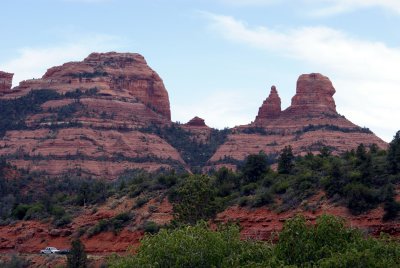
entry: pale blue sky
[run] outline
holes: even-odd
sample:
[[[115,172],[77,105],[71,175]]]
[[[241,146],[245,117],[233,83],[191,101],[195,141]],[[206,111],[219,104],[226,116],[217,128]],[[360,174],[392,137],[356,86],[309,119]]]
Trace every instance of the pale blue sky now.
[[[294,93],[297,78],[301,73],[319,72],[331,78],[337,92],[335,96],[338,111],[356,124],[368,127],[388,142],[400,127],[400,31],[400,0],[263,0],[144,0],[140,1],[114,0],[7,0],[2,2],[0,20],[2,31],[0,46],[0,70],[15,72],[15,84],[24,79],[41,77],[47,68],[69,61],[82,60],[91,52],[119,51],[140,53],[146,58],[149,64],[163,79],[170,96],[173,121],[185,122],[196,115],[204,118],[209,126],[220,128],[248,123],[254,120],[259,107],[268,94],[271,84],[277,86],[284,108],[288,106]]]

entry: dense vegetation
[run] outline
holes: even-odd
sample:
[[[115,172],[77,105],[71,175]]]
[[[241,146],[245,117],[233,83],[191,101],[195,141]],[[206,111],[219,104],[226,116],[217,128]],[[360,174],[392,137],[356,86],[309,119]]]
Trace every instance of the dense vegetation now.
[[[53,100],[58,99],[61,97],[56,91],[47,89],[39,90],[32,91],[28,94],[22,97],[16,99],[6,100],[0,100],[0,138],[4,135],[7,130],[23,129],[26,128],[25,121],[26,116],[32,114],[37,113],[41,111],[40,105],[44,103],[49,100]]]
[[[82,108],[82,106],[79,102],[79,98],[85,96],[91,96],[97,94],[97,88],[93,88],[85,91],[81,91],[80,88],[62,95],[51,89],[47,89],[33,90],[26,95],[19,98],[7,100],[0,100],[0,137],[3,137],[7,130],[14,130],[27,129],[25,122],[26,116],[42,112],[41,104],[42,104],[50,100],[56,100],[64,98],[75,99],[76,101],[69,105],[53,110],[52,111],[57,113],[57,119],[60,120],[70,117],[76,112]]]
[[[365,238],[359,231],[346,228],[343,221],[339,218],[325,215],[318,218],[315,225],[310,225],[301,215],[286,222],[276,244],[244,240],[240,240],[238,225],[221,226],[217,231],[211,231],[203,221],[193,226],[186,226],[170,230],[165,228],[155,235],[149,235],[144,238],[136,254],[123,257],[113,256],[109,261],[110,268],[136,267],[269,267],[398,267],[400,263],[400,244],[384,237],[379,239]]]
[[[318,155],[294,156],[290,145],[284,148],[277,159],[276,171],[270,168],[271,159],[263,153],[248,156],[236,172],[223,168],[206,175],[196,175],[171,171],[162,171],[152,174],[139,170],[128,171],[114,182],[70,177],[51,179],[42,174],[34,174],[16,170],[4,161],[0,159],[0,224],[10,224],[15,220],[51,219],[53,226],[62,226],[70,223],[74,216],[79,215],[80,206],[103,204],[110,196],[116,199],[126,196],[135,200],[135,204],[125,212],[108,219],[99,221],[86,229],[79,230],[78,235],[94,236],[103,231],[110,231],[117,233],[135,219],[135,211],[153,198],[161,202],[167,196],[173,205],[174,220],[167,226],[159,226],[149,220],[139,227],[147,233],[136,254],[123,257],[114,256],[109,261],[109,267],[398,267],[400,263],[400,245],[386,237],[377,239],[369,238],[358,231],[345,228],[343,220],[329,216],[318,217],[315,225],[311,225],[301,216],[286,222],[277,243],[239,240],[239,228],[234,225],[222,226],[216,231],[210,230],[204,220],[213,219],[218,212],[233,204],[252,207],[266,206],[278,212],[300,207],[311,211],[319,209],[307,203],[311,196],[323,192],[329,200],[321,200],[345,206],[355,215],[366,212],[381,205],[386,210],[382,220],[394,220],[398,218],[400,205],[395,198],[395,189],[399,187],[400,171],[400,131],[389,145],[388,151],[380,150],[374,145],[367,148],[362,144],[356,149],[339,156],[333,156],[325,146]],[[9,179],[16,171],[20,179]],[[148,206],[149,214],[157,208]]]
[[[308,204],[307,199],[320,192],[324,192],[329,201],[346,207],[355,215],[363,213],[382,205],[385,210],[384,220],[391,220],[397,218],[400,205],[395,199],[395,191],[400,179],[399,165],[400,161],[400,131],[390,144],[388,152],[378,149],[375,145],[368,148],[361,144],[356,150],[348,152],[341,156],[333,156],[326,147],[317,155],[308,154],[302,157],[295,157],[290,146],[284,148],[277,160],[277,172],[269,167],[269,159],[265,154],[250,155],[237,172],[223,168],[208,175],[193,175],[168,171],[151,174],[138,170],[128,171],[114,182],[79,178],[67,176],[57,179],[50,179],[40,174],[20,173],[19,180],[8,180],[3,171],[12,169],[4,160],[0,161],[0,219],[3,224],[16,220],[51,218],[56,226],[68,224],[74,215],[64,208],[92,204],[102,204],[109,196],[137,198],[135,208],[141,207],[154,197],[160,200],[167,196],[174,205],[175,222],[182,224],[193,224],[199,220],[213,218],[215,214],[228,206],[236,204],[253,207],[267,206],[278,212],[289,210],[300,206],[304,209],[313,211],[319,208],[314,204]],[[114,223],[100,223],[98,230],[113,230]]]
[[[141,131],[156,134],[167,141],[170,144],[179,151],[183,159],[191,168],[192,172],[197,173],[201,172],[201,168],[205,166],[205,164],[215,152],[219,146],[225,142],[230,131],[229,129],[220,130],[212,129],[209,137],[206,142],[200,142],[193,138],[193,134],[190,132],[185,130],[177,124],[173,124],[168,127],[159,127],[155,125],[140,129]]]

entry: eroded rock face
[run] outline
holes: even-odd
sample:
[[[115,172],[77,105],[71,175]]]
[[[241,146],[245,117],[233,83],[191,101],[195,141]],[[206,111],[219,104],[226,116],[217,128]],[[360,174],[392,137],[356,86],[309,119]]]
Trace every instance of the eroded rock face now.
[[[0,99],[9,99],[20,98],[31,92],[44,100],[40,103],[40,109],[30,110],[19,124],[24,125],[24,130],[16,131],[11,127],[0,139],[0,144],[4,145],[0,151],[0,156],[6,157],[11,164],[33,171],[44,171],[53,177],[79,170],[79,174],[110,179],[115,179],[127,169],[140,168],[150,171],[155,171],[160,168],[174,168],[186,165],[177,151],[159,136],[139,131],[149,126],[156,125],[161,127],[171,124],[171,116],[168,94],[159,75],[149,67],[141,55],[134,53],[110,53],[93,53],[81,62],[71,62],[48,69],[41,79],[34,79],[21,82],[17,87],[11,89],[12,74],[0,72]],[[25,151],[27,156],[23,159],[15,150],[20,152]]]
[[[11,89],[12,85],[12,79],[14,74],[1,71],[0,72],[0,96]]]
[[[284,147],[289,145],[293,147],[293,152],[298,155],[303,155],[309,152],[316,154],[324,147],[328,147],[336,155],[355,148],[361,143],[367,146],[374,144],[383,149],[387,149],[387,143],[367,129],[361,128],[344,117],[337,113],[334,98],[335,89],[328,77],[315,73],[301,75],[297,82],[296,94],[292,99],[291,106],[280,112],[280,99],[275,87],[272,87],[269,97],[264,101],[254,122],[248,125],[236,127],[226,142],[219,147],[209,161],[210,166],[219,166],[221,160],[228,159],[244,160],[249,154],[256,154],[262,151],[268,154],[279,154]]]
[[[266,121],[270,119],[274,119],[280,116],[281,112],[281,100],[279,96],[275,86],[272,86],[271,89],[270,93],[268,97],[263,103],[259,110],[258,114],[255,121],[256,124],[261,124]]]
[[[147,64],[144,58],[140,54],[132,53],[122,53],[111,52],[107,53],[93,53],[81,62],[71,62],[58,66],[50,68],[41,79],[25,80],[9,94],[4,98],[13,98],[25,95],[31,90],[46,88],[53,89],[60,93],[72,91],[78,88],[84,91],[93,88],[100,89],[100,95],[124,98],[133,101],[135,100],[141,102],[163,116],[169,121],[171,117],[168,93],[165,88],[163,82],[156,72],[151,69]]]
[[[284,112],[289,113],[297,113],[297,115],[305,115],[325,113],[330,114],[337,114],[335,102],[333,96],[335,93],[335,89],[332,84],[328,77],[322,75],[318,73],[312,73],[310,74],[304,74],[299,77],[297,83],[296,91],[296,95],[292,98],[292,102],[290,107]]]
[[[185,125],[189,126],[198,127],[207,127],[206,123],[205,125],[205,120],[199,117],[195,116],[195,117],[188,121]]]

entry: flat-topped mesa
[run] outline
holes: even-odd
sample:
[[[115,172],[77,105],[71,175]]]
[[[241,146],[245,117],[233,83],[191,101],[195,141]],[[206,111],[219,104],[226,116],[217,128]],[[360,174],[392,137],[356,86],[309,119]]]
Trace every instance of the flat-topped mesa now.
[[[281,113],[281,100],[279,96],[275,86],[272,86],[271,89],[269,96],[265,99],[262,105],[259,109],[258,115],[257,115],[255,120],[255,124],[261,124],[270,119],[274,119],[279,117]]]
[[[1,71],[0,72],[0,95],[6,92],[11,90],[12,85],[13,73],[9,73]]]
[[[196,127],[205,127],[209,128],[208,127],[205,123],[205,120],[199,117],[195,116],[195,117],[188,121],[185,125],[185,126]]]
[[[166,119],[170,121],[171,117],[169,98],[162,80],[157,73],[148,66],[144,57],[136,53],[125,53],[110,52],[106,53],[93,53],[80,62],[69,62],[62,65],[50,68],[41,79],[36,79],[23,81],[14,91],[4,98],[13,98],[23,96],[32,90],[46,88],[53,89],[62,94],[69,91],[73,91],[78,88],[84,91],[93,88],[97,88],[100,95],[126,99],[133,101],[135,100],[143,103]]]
[[[291,106],[282,113],[286,114],[307,115],[330,114],[337,114],[335,102],[333,96],[335,93],[335,89],[332,84],[328,77],[322,75],[318,73],[313,73],[309,74],[304,74],[299,77],[297,82],[296,95],[292,99]]]

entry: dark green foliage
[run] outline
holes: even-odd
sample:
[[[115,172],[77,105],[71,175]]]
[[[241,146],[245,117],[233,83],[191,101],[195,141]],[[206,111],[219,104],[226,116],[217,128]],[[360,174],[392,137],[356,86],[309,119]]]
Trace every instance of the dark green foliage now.
[[[389,146],[387,157],[387,165],[389,173],[392,174],[400,173],[400,131],[398,131],[391,142]]]
[[[4,262],[3,263],[0,259],[0,267],[5,268],[26,268],[30,267],[30,263],[26,260],[21,257],[16,255],[12,255],[10,261]]]
[[[203,175],[192,175],[185,180],[182,185],[177,188],[172,198],[173,204],[174,217],[178,222],[188,224],[195,224],[198,220],[213,218],[217,211],[218,207],[215,200],[216,196],[216,192],[212,185],[210,177]]]
[[[143,230],[147,233],[154,234],[158,232],[160,230],[160,226],[156,223],[152,221],[147,221],[144,223]]]
[[[128,223],[132,218],[132,216],[128,213],[124,212],[124,213],[119,214],[112,218],[108,219],[103,219],[99,220],[97,224],[94,226],[88,229],[88,237],[91,237],[96,235],[102,232],[109,231],[116,233],[120,232],[123,227],[128,224]]]
[[[62,121],[69,118],[73,117],[73,115],[79,111],[83,110],[84,107],[82,103],[78,101],[76,101],[72,103],[61,107],[56,110],[57,114],[57,121]]]
[[[243,133],[248,134],[255,134],[266,135],[268,134],[266,130],[264,129],[266,128],[260,127],[248,127],[250,128],[246,128],[239,130]]]
[[[87,72],[74,73],[70,74],[71,77],[76,78],[82,79],[83,78],[91,78],[107,76],[108,74],[108,73],[102,70],[97,70],[91,73],[89,72]]]
[[[139,208],[143,206],[149,201],[148,198],[142,197],[144,198],[139,198],[137,199],[135,204],[134,207],[135,208]]]
[[[344,188],[344,193],[347,198],[347,206],[353,214],[359,214],[368,210],[375,207],[375,206],[379,201],[378,197],[379,193],[375,190],[361,183],[353,183],[347,184]]]
[[[204,143],[198,142],[193,138],[193,134],[183,129],[177,124],[173,124],[169,127],[160,128],[156,125],[141,129],[141,131],[157,134],[179,151],[184,160],[191,168],[193,172],[197,173],[201,172],[201,169],[216,151],[219,146],[225,142],[230,131],[229,129],[220,130],[212,129],[208,140]]]
[[[294,166],[294,157],[293,153],[292,148],[291,146],[285,146],[285,147],[282,151],[278,160],[278,172],[281,174],[290,174]]]
[[[108,187],[105,181],[93,180],[83,180],[78,187],[79,187],[78,190],[77,188],[78,194],[76,198],[76,204],[82,206],[84,206],[88,204],[100,203],[105,201],[108,196]]]
[[[66,92],[64,95],[66,98],[77,99],[78,99],[83,96],[93,96],[97,94],[98,93],[98,89],[96,88],[90,88],[90,89],[83,91],[81,89],[77,89],[73,91]]]
[[[264,189],[255,195],[255,198],[252,205],[254,207],[259,207],[268,205],[272,203],[273,203],[273,196],[270,191]]]
[[[77,240],[73,240],[71,243],[71,249],[70,254],[67,255],[67,268],[86,268],[87,266],[87,256],[85,252],[85,248],[82,242],[78,239]]]
[[[302,134],[308,132],[315,131],[323,129],[331,131],[337,131],[347,133],[365,133],[372,134],[372,131],[369,129],[364,127],[364,128],[357,127],[353,128],[345,128],[334,125],[327,125],[329,124],[321,125],[312,125],[310,124],[302,129],[302,130],[297,131],[296,134]]]
[[[383,217],[383,220],[386,221],[392,220],[397,218],[398,214],[400,211],[400,203],[392,199],[393,200],[389,200],[384,203],[384,207],[385,213]]]
[[[267,159],[266,155],[262,153],[261,153],[257,155],[249,155],[246,159],[245,163],[242,169],[243,179],[246,182],[254,182],[260,180],[262,177],[266,172],[268,170]]]
[[[0,138],[4,135],[7,130],[11,130],[26,129],[25,119],[28,115],[40,112],[43,109],[39,106],[49,100],[61,99],[61,95],[56,92],[56,91],[48,89],[43,89],[41,90],[35,90],[22,97],[16,99],[8,100],[0,100]]]

